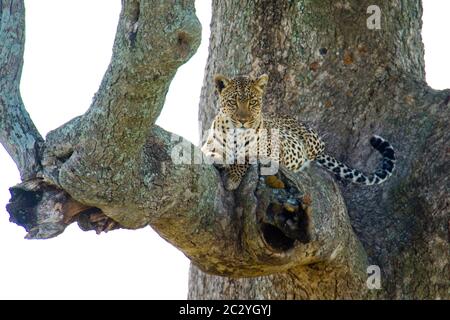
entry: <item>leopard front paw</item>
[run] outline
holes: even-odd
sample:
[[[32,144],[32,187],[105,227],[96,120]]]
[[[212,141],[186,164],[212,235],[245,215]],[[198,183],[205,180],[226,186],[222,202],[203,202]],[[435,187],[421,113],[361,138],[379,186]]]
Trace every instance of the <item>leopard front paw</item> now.
[[[231,191],[236,190],[239,186],[241,181],[239,180],[232,179],[231,177],[226,177],[224,185],[226,190]]]
[[[248,167],[248,164],[237,164],[226,167],[226,168],[224,176],[224,182],[226,190],[233,191],[231,190],[236,190],[239,186],[241,182],[243,177],[244,177]]]

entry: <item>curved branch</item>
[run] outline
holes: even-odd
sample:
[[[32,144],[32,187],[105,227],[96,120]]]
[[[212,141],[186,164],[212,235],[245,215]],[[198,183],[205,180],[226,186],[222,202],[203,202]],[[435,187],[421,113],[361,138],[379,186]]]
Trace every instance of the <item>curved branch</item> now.
[[[33,178],[40,169],[40,152],[43,142],[42,138],[25,109],[19,90],[20,81],[22,70],[25,33],[25,12],[23,1],[17,0],[0,1],[0,142],[5,148],[16,164],[19,170],[22,180]]]

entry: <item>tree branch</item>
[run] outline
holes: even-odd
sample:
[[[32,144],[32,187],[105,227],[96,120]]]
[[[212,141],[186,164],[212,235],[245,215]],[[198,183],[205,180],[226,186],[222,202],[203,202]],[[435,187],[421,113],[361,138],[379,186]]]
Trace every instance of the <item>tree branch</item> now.
[[[139,178],[138,167],[135,159],[139,157],[151,127],[161,111],[169,85],[178,67],[189,59],[196,50],[200,42],[201,35],[199,23],[195,15],[192,1],[154,3],[135,1],[125,1],[121,14],[113,50],[112,60],[91,106],[75,126],[64,126],[50,133],[47,138],[48,150],[44,156],[49,162],[53,158],[63,158],[65,163],[58,174],[57,183],[74,196],[79,194],[80,200],[98,203],[110,200],[112,196],[122,198],[124,193],[135,193],[134,186],[127,190],[122,188],[131,175]],[[110,181],[114,181],[120,194],[114,195],[115,191],[111,190]],[[81,197],[80,188],[85,195]]]
[[[26,180],[34,177],[41,167],[39,154],[43,143],[43,139],[37,130],[24,107],[19,89],[20,80],[22,71],[25,34],[25,12],[23,1],[17,0],[6,0],[0,2],[0,141],[16,164],[19,170],[22,180]]]

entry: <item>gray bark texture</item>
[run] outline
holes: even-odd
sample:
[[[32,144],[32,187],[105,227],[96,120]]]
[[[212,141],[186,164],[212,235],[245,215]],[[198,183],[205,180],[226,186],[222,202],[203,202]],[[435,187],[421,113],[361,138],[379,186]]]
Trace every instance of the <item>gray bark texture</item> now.
[[[197,146],[184,142],[154,124],[162,108],[169,85],[178,68],[194,54],[200,42],[201,28],[195,14],[193,1],[153,1],[123,0],[111,62],[88,111],[49,133],[44,140],[36,130],[21,101],[19,89],[24,40],[24,6],[21,0],[2,0],[0,5],[0,140],[17,164],[23,181],[10,189],[12,196],[7,208],[11,220],[25,228],[29,239],[42,239],[58,236],[70,223],[77,222],[83,230],[107,231],[116,228],[136,229],[149,225],[191,259],[189,299],[225,298],[242,299],[450,298],[448,278],[449,258],[448,154],[449,90],[437,91],[428,87],[424,80],[423,47],[420,36],[422,7],[419,1],[378,1],[382,11],[381,30],[369,30],[366,25],[368,1],[346,1],[214,1],[210,45],[199,115],[204,129],[208,128],[217,110],[212,80],[214,74],[270,74],[264,110],[287,114],[309,123],[324,137],[328,152],[358,168],[374,168],[378,158],[368,145],[368,138],[375,133],[386,137],[398,151],[398,165],[394,176],[383,185],[367,188],[341,185],[316,165],[297,175],[282,168],[277,175],[283,186],[276,187],[259,174],[258,166],[251,167],[238,191],[228,193],[223,187],[220,173],[214,166],[201,162],[202,156]],[[381,290],[368,290],[366,269],[372,263],[381,268]],[[186,154],[199,164],[179,163],[173,154]],[[296,232],[284,227],[287,216],[296,217]]]

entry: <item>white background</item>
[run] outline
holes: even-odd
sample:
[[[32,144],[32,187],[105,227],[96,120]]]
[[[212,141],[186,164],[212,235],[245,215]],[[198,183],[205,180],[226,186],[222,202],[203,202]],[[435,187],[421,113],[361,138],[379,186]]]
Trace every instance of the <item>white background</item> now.
[[[187,294],[188,272],[189,263],[185,256],[156,235],[149,227],[135,231],[119,230],[98,236],[93,232],[82,232],[73,224],[58,238],[42,241],[24,240],[25,230],[9,222],[5,207],[9,199],[8,188],[19,182],[19,176],[15,165],[0,145],[0,299],[28,298],[133,299],[185,299]],[[120,10],[120,0],[26,0],[26,39],[25,62],[21,86],[23,98],[28,111],[42,135],[86,111],[110,60],[112,44]],[[198,129],[197,118],[199,97],[207,55],[207,48],[209,36],[210,0],[196,0],[197,14],[203,26],[203,38],[201,46],[195,56],[185,65],[180,68],[171,86],[163,112],[158,121],[161,126],[194,142],[198,143]],[[450,1],[424,0],[423,39],[425,44],[427,81],[435,89],[450,88],[450,42],[448,42]]]

